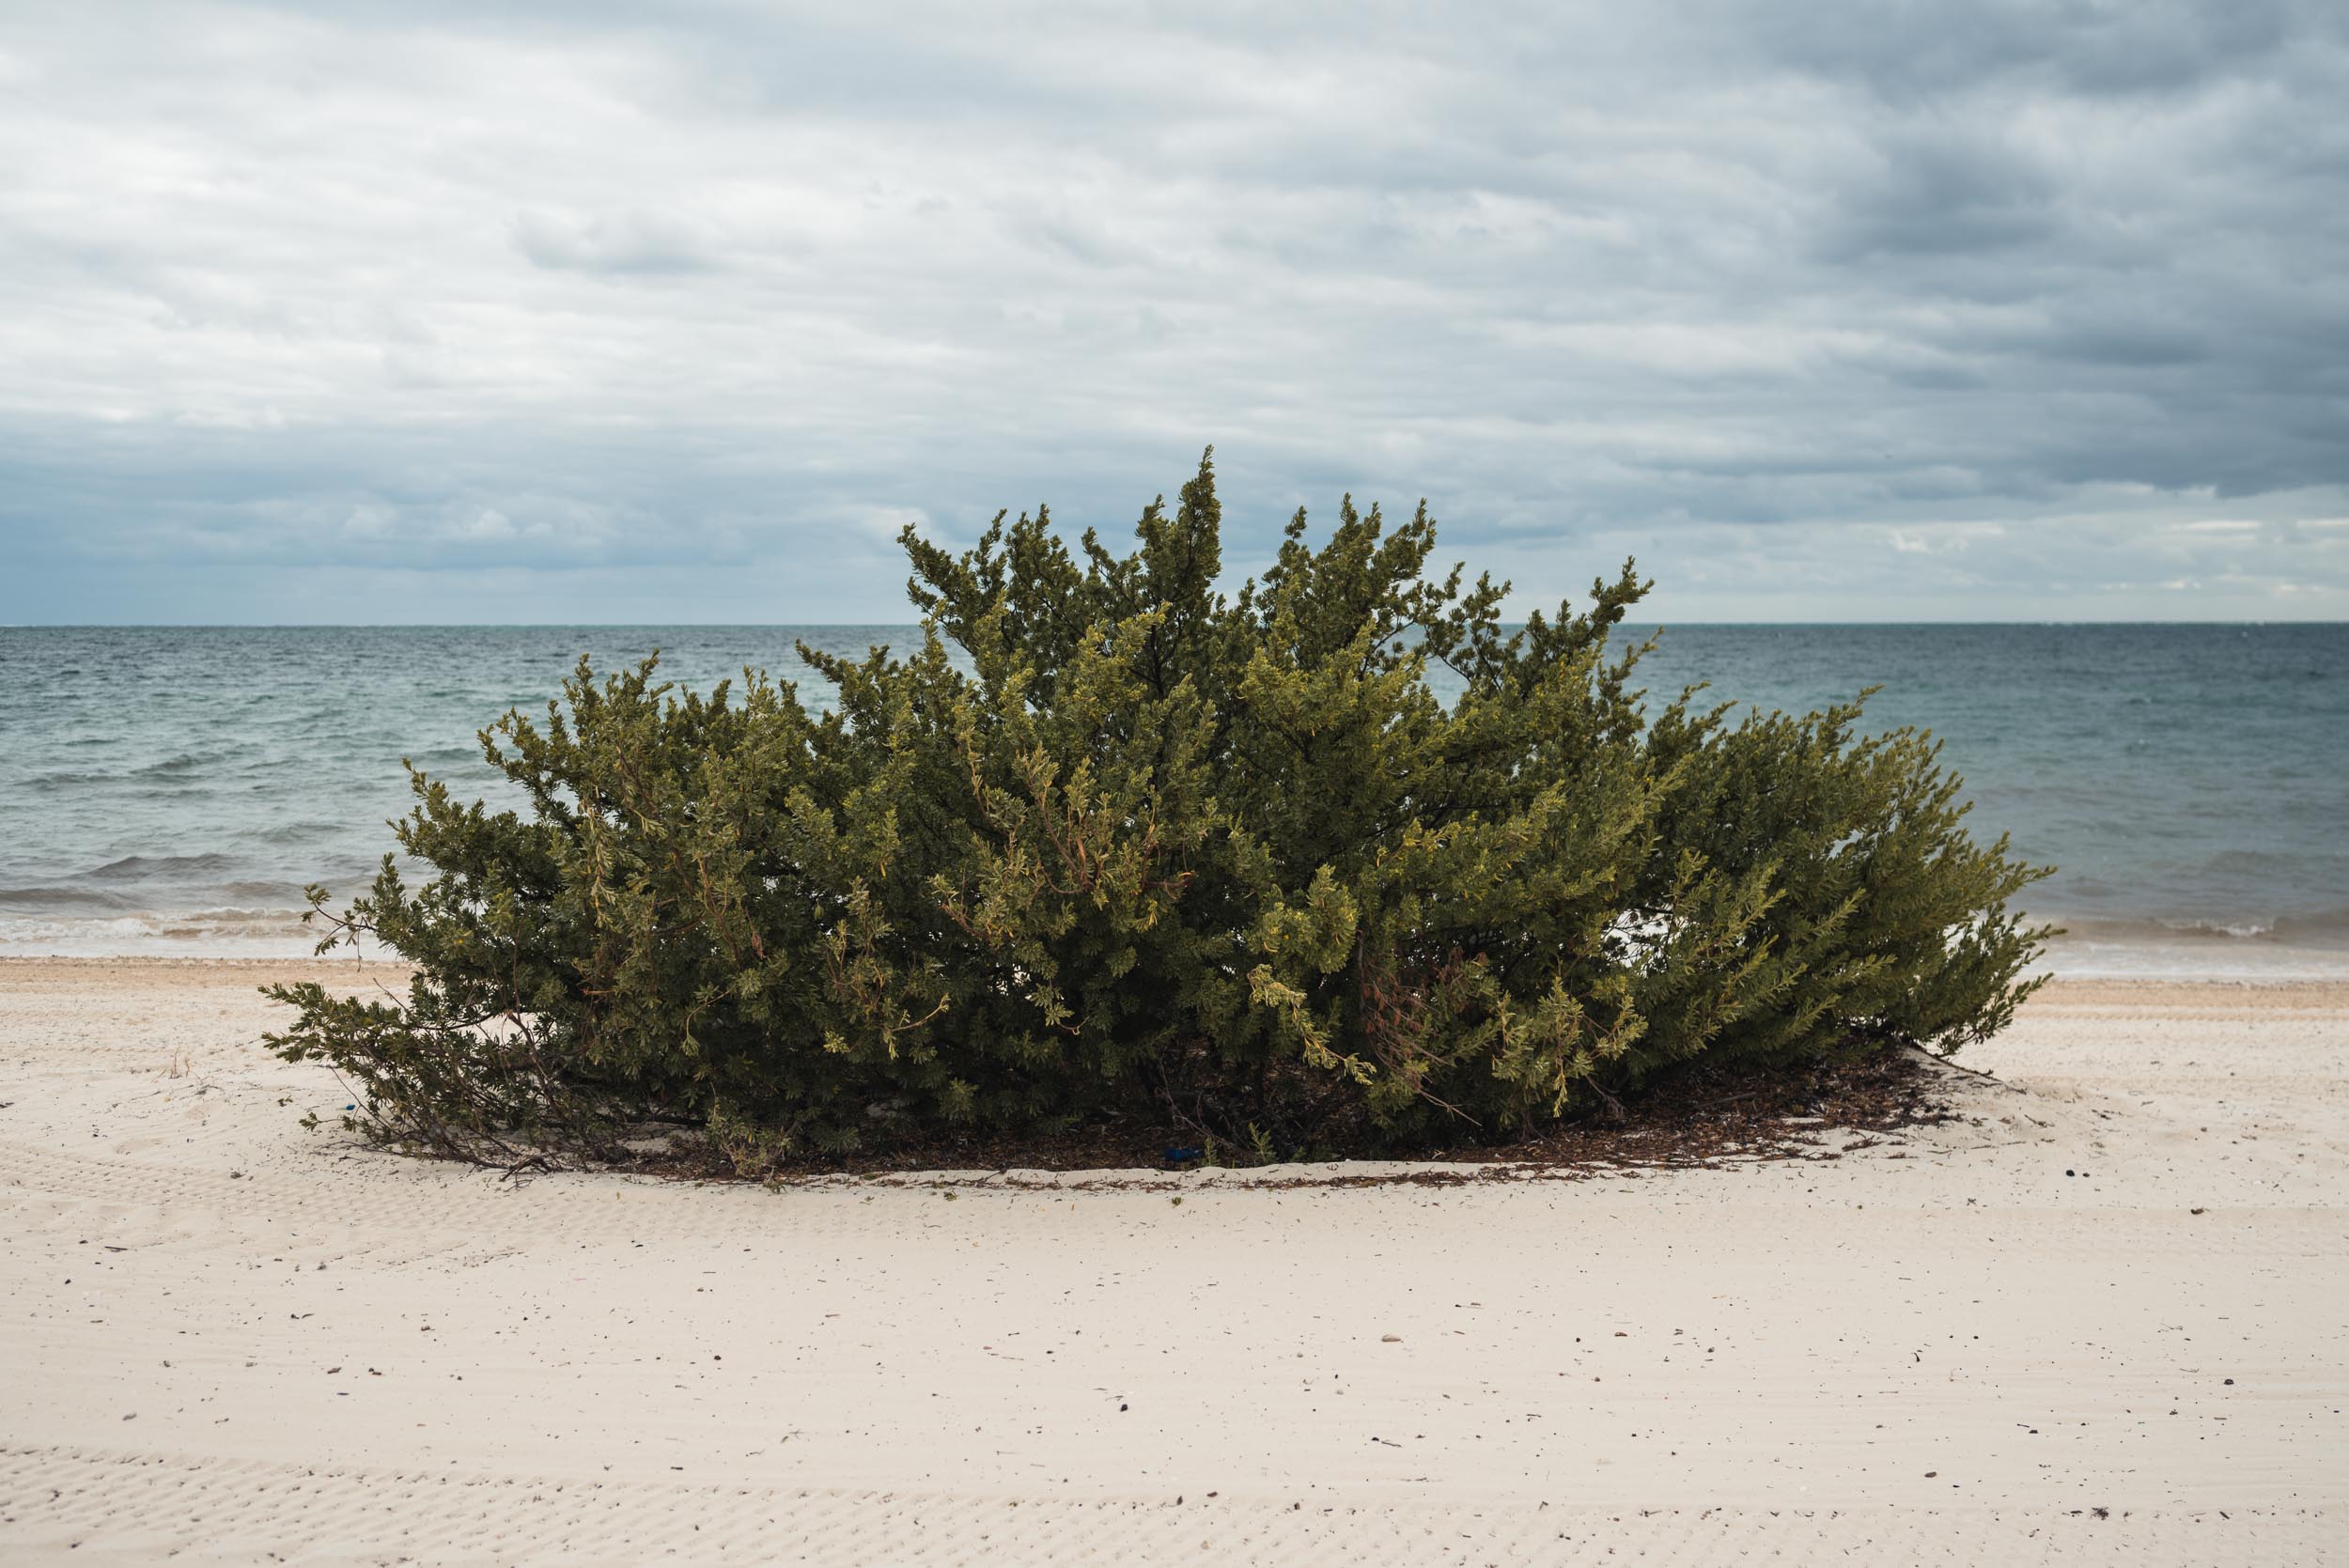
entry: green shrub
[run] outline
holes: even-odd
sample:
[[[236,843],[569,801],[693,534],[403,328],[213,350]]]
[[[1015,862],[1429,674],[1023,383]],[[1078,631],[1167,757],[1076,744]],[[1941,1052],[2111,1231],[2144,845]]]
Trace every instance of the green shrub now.
[[[1859,702],[1804,718],[1731,716],[1687,694],[1646,714],[1616,629],[1646,588],[1627,567],[1582,610],[1502,627],[1503,584],[1423,577],[1436,536],[1424,509],[1395,528],[1347,505],[1318,548],[1299,513],[1270,569],[1224,597],[1212,471],[1205,460],[1174,508],[1148,507],[1132,554],[1063,544],[1043,514],[996,520],[973,551],[954,555],[906,532],[923,646],[850,660],[800,649],[838,692],[820,716],[761,675],[701,697],[657,682],[653,662],[599,679],[583,660],[541,723],[510,712],[482,741],[529,807],[493,813],[421,776],[398,841],[433,876],[411,890],[390,859],[322,946],[370,936],[416,966],[404,1001],[343,1000],[312,984],[272,987],[299,1016],[271,1045],[288,1060],[322,1059],[354,1080],[377,1135],[419,1149],[474,1157],[607,1157],[646,1127],[694,1128],[739,1169],[966,1128],[1043,1132],[1117,1111],[1259,1150],[1447,1144],[1513,1138],[1691,1057],[1779,1065],[1912,1042],[1948,1050],[2008,1021],[2041,939],[2007,905],[2039,873],[1972,841],[1931,741],[1910,731],[1862,738]],[[1426,679],[1439,663],[1466,688],[1447,707]]]

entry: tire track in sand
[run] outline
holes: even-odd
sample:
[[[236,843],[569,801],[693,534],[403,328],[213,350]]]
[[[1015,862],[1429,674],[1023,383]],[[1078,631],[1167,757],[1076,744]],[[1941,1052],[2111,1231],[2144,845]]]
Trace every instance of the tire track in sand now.
[[[771,1488],[319,1467],[164,1453],[0,1444],[0,1545],[13,1560],[121,1560],[550,1564],[737,1560],[839,1564],[1077,1563],[1455,1564],[1622,1562],[1641,1558],[1687,1566],[1775,1560],[1936,1563],[2319,1564],[2349,1560],[2341,1521],[2323,1510],[2110,1510],[1821,1508],[1605,1509],[1532,1504],[1444,1505],[1389,1500],[1297,1505],[1269,1498],[1067,1498]],[[230,1539],[245,1545],[227,1556],[214,1544]]]

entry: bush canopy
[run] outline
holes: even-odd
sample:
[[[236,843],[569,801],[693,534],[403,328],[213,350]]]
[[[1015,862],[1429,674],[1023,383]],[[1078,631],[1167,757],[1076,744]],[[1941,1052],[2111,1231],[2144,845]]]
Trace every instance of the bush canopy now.
[[[1168,507],[1154,501],[1121,556],[1088,531],[1073,552],[1042,511],[994,523],[959,555],[904,531],[922,644],[851,660],[799,647],[835,695],[820,712],[758,673],[703,695],[658,681],[655,661],[599,677],[584,659],[540,722],[511,711],[480,739],[527,807],[494,812],[410,768],[417,802],[396,833],[430,877],[412,889],[392,856],[345,915],[328,915],[322,951],[369,936],[415,966],[404,999],[349,999],[311,983],[270,987],[298,1017],[268,1043],[286,1059],[328,1062],[359,1091],[359,1126],[395,1144],[469,1158],[609,1159],[648,1129],[692,1129],[741,1172],[966,1129],[1039,1135],[1113,1114],[1205,1134],[1266,1157],[1517,1139],[1694,1058],[1769,1068],[1913,1044],[1948,1051],[2009,1021],[2043,938],[2007,902],[2043,873],[1967,834],[1959,785],[1923,733],[1861,734],[1859,698],[1799,719],[1701,703],[1702,688],[1648,705],[1621,623],[1647,588],[1627,565],[1583,607],[1505,626],[1501,582],[1425,574],[1437,532],[1423,506],[1396,527],[1347,502],[1317,546],[1299,510],[1268,569],[1226,596],[1210,459]],[[1440,665],[1461,689],[1447,704],[1427,678]]]

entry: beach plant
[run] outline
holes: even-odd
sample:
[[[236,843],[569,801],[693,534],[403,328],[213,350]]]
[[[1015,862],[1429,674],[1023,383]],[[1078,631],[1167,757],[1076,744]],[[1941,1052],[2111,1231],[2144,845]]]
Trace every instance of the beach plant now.
[[[393,856],[344,913],[312,890],[325,950],[369,940],[413,966],[404,993],[351,998],[311,982],[270,987],[296,1015],[269,1043],[284,1057],[329,1063],[358,1090],[354,1126],[416,1150],[477,1158],[607,1159],[666,1127],[745,1171],[962,1131],[1046,1136],[1100,1118],[1138,1118],[1260,1155],[1503,1141],[1613,1103],[1666,1069],[1699,1060],[1763,1071],[1913,1045],[1947,1052],[2008,1022],[2044,937],[2009,902],[2043,872],[1968,834],[1959,784],[1922,733],[1865,733],[1863,698],[1800,718],[1643,691],[1625,618],[1648,589],[1628,564],[1580,604],[1505,624],[1506,583],[1430,570],[1437,528],[1423,505],[1399,524],[1346,501],[1322,537],[1299,511],[1268,568],[1227,593],[1213,469],[1206,458],[1174,505],[1151,504],[1123,554],[1088,531],[1071,544],[1044,511],[995,521],[961,552],[904,531],[920,644],[848,659],[800,646],[830,705],[754,673],[702,694],[661,682],[655,660],[600,675],[583,660],[541,718],[508,712],[481,739],[520,802],[495,811],[412,768],[416,800],[397,838],[429,876],[412,887]]]

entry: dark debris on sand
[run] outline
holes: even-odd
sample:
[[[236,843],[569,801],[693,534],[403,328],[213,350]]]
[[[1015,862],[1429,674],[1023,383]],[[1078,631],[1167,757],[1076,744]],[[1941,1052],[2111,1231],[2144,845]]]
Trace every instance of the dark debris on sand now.
[[[1691,1069],[1652,1081],[1643,1094],[1595,1109],[1530,1139],[1399,1154],[1364,1140],[1311,1150],[1293,1164],[1266,1164],[1219,1145],[1209,1162],[1227,1177],[1260,1172],[1287,1186],[1346,1187],[1398,1185],[1442,1187],[1532,1179],[1571,1179],[1619,1172],[1700,1168],[1778,1160],[1834,1160],[1910,1128],[1958,1119],[1949,1103],[1959,1071],[1922,1051],[1883,1050],[1855,1062],[1760,1076]],[[847,1176],[928,1187],[1038,1185],[1077,1191],[1094,1187],[1146,1190],[1192,1187],[1192,1181],[1138,1178],[1126,1172],[1162,1167],[1169,1145],[1195,1142],[1192,1132],[1134,1117],[1087,1124],[1054,1133],[934,1138],[865,1153],[784,1160],[755,1178],[773,1184]],[[645,1173],[693,1180],[748,1180],[714,1167],[708,1151],[688,1145],[669,1154],[647,1156],[631,1167]],[[1353,1160],[1380,1160],[1385,1169],[1361,1172],[1299,1169]],[[1092,1181],[1058,1173],[1104,1172]]]

